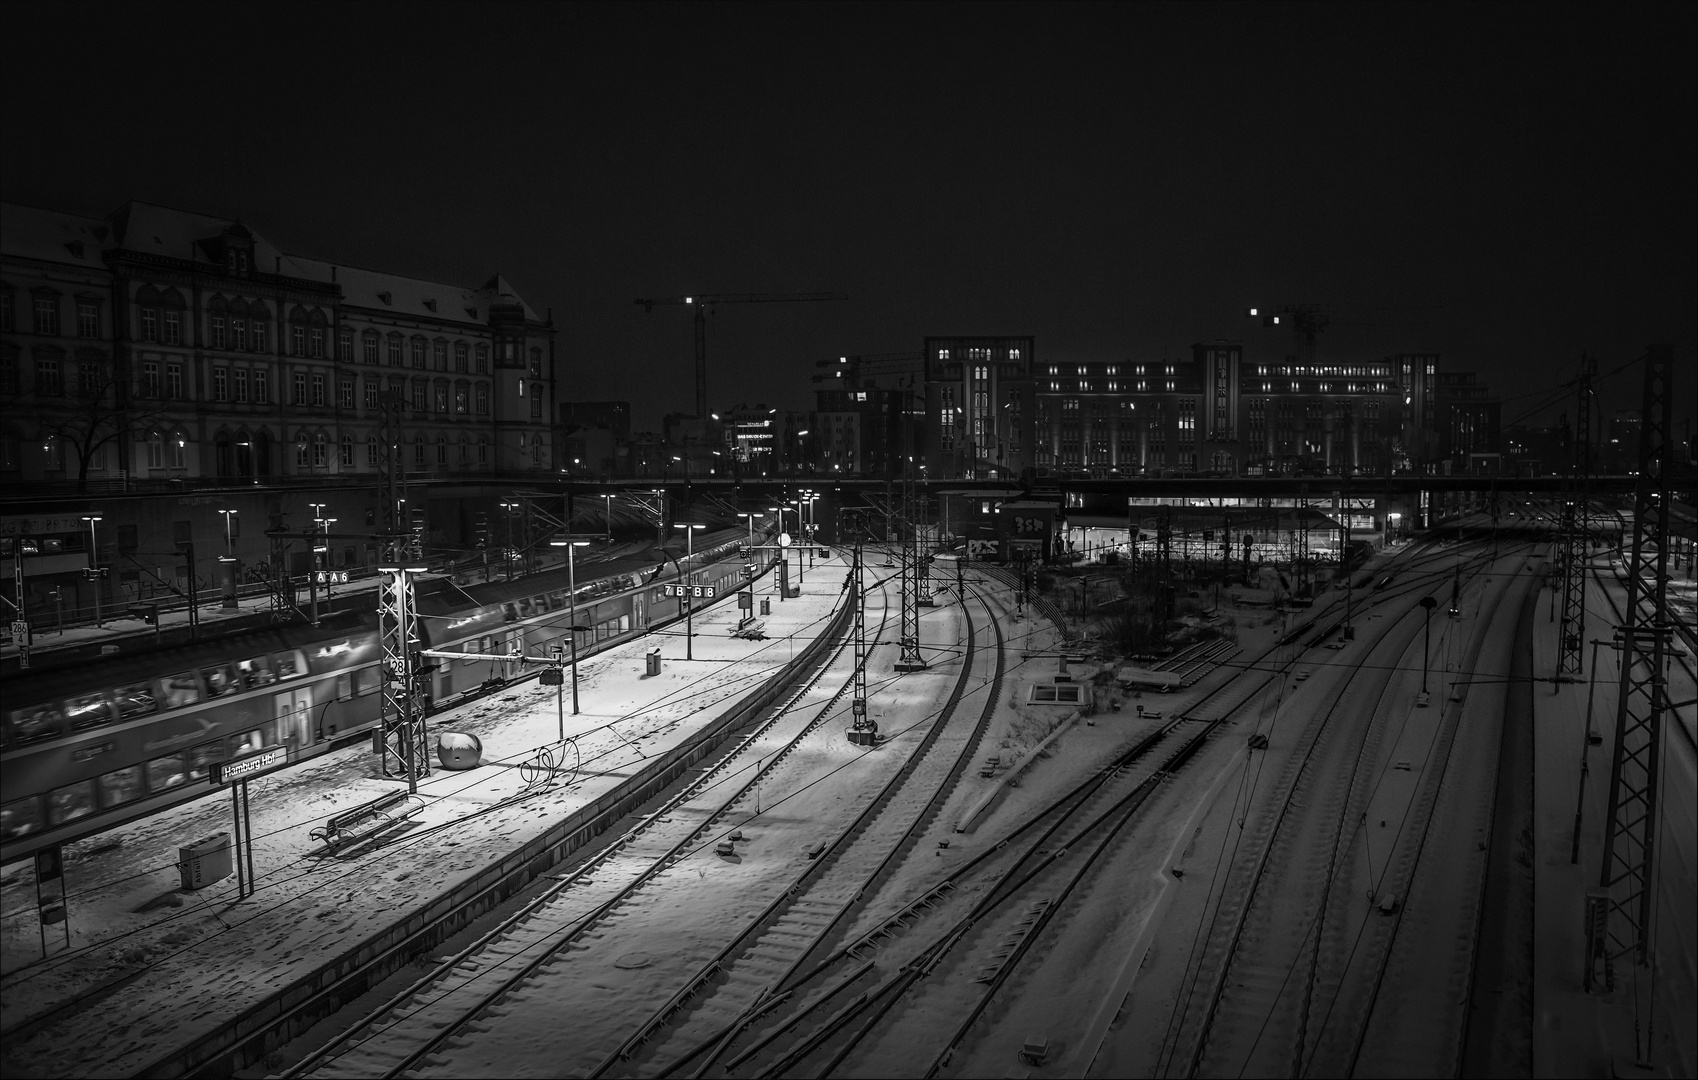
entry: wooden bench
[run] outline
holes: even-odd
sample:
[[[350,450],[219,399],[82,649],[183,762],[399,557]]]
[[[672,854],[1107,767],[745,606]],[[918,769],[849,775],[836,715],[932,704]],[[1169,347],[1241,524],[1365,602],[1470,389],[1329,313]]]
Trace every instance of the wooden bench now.
[[[322,841],[332,853],[372,838],[406,821],[422,807],[409,807],[398,813],[390,813],[406,803],[409,797],[406,791],[394,791],[359,806],[331,816],[322,827],[312,830],[310,834],[312,839]]]

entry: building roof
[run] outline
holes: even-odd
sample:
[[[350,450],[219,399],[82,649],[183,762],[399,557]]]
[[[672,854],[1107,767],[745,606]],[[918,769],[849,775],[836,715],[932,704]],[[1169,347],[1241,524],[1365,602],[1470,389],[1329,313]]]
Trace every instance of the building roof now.
[[[98,219],[12,203],[0,203],[0,251],[9,256],[83,266],[92,269],[105,270],[102,251],[111,246],[111,231],[105,222]]]
[[[520,304],[528,321],[541,322],[536,312],[500,273],[492,276],[480,287],[452,285],[288,254],[243,222],[132,200],[103,220],[9,203],[0,204],[0,249],[9,255],[103,268],[102,250],[117,249],[161,255],[216,267],[204,243],[230,234],[252,239],[255,271],[339,285],[347,304],[472,325],[486,325],[490,306],[501,302]]]

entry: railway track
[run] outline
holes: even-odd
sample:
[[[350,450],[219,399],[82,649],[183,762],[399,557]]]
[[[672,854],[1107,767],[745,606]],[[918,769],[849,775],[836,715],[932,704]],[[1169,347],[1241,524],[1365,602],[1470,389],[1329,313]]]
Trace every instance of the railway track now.
[[[1001,693],[1006,644],[998,609],[987,591],[968,589],[969,597],[985,611],[984,623],[993,636],[990,671],[975,674],[974,663],[980,656],[977,625],[968,621],[964,662],[949,700],[909,758],[842,834],[797,878],[778,903],[721,952],[680,994],[689,999],[704,990],[686,1009],[669,1002],[590,1075],[676,1075],[686,1068],[698,1074],[712,1065],[732,1037],[777,1000],[796,973],[860,909],[902,857],[912,851],[976,756]],[[950,723],[955,711],[970,699],[983,696],[972,724]]]
[[[1355,865],[1357,830],[1381,770],[1381,743],[1396,707],[1386,703],[1389,681],[1356,687],[1366,669],[1395,668],[1422,634],[1420,620],[1383,637],[1369,655],[1357,658],[1333,706],[1301,729],[1286,768],[1240,840],[1240,854],[1223,887],[1207,938],[1195,955],[1190,985],[1163,1053],[1168,1075],[1327,1074],[1339,1032],[1356,1018],[1351,1009],[1331,1010],[1345,996],[1345,976],[1364,977],[1341,943],[1351,922],[1359,922],[1361,869]],[[1454,729],[1454,718],[1436,734],[1435,768],[1424,770],[1416,817],[1430,813]],[[1393,876],[1376,883],[1387,894],[1414,875],[1414,863],[1404,863]],[[1330,1041],[1323,1062],[1313,1056],[1323,1030]],[[1429,588],[1421,583],[1404,595]]]
[[[711,892],[677,865],[742,830],[727,821],[758,819],[763,790],[768,808],[809,788],[818,762],[787,765],[787,759],[819,757],[819,741],[808,737],[824,728],[836,735],[833,710],[853,681],[847,677],[819,710],[797,708],[807,688],[709,776],[698,780],[615,846],[616,852],[578,871],[470,949],[452,957],[377,1014],[373,1022],[301,1063],[290,1074],[381,1076],[430,1071],[441,1053],[465,1054],[486,1021],[531,999],[546,999],[563,978],[548,969],[574,972],[573,953],[609,947],[600,938],[618,939],[618,921],[629,914],[675,902],[678,893],[693,894],[685,903],[710,903]],[[573,1042],[572,1071],[594,1071],[613,1028]],[[671,1005],[658,1003],[658,1015],[668,1017],[719,969],[711,962],[686,975]],[[680,964],[668,958],[645,983],[672,985]],[[752,902],[760,888],[746,887],[721,901],[728,907]],[[732,791],[720,782],[743,762],[753,762]],[[618,1027],[643,1007],[640,1000],[624,1002]],[[664,1020],[641,1024],[636,1045]],[[744,816],[751,797],[757,813]],[[605,1060],[619,1059],[623,1046]],[[647,1001],[653,993],[633,995]]]

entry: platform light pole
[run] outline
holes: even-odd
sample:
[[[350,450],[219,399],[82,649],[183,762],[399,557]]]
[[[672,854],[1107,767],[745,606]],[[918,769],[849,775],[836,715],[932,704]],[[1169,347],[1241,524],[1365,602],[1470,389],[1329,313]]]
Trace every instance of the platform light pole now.
[[[680,585],[686,607],[686,640],[687,660],[693,660],[693,607],[690,590],[694,583],[688,580],[690,572],[684,572]],[[676,527],[684,529],[686,533],[687,547],[686,563],[693,560],[693,531],[707,528],[704,524],[690,523],[675,523]]]
[[[1423,678],[1420,697],[1418,701],[1418,707],[1426,707],[1428,699],[1428,670],[1430,650],[1430,616],[1437,602],[1433,596],[1429,595],[1420,599],[1420,605],[1425,611],[1424,626]]]
[[[226,551],[218,560],[225,568],[225,591],[221,605],[223,609],[230,610],[238,608],[235,558],[233,552],[233,516],[240,511],[231,509],[221,509],[217,512],[223,516],[226,545]]]
[[[747,519],[748,529],[749,533],[748,544],[752,554],[752,550],[755,546],[754,526],[756,518],[761,518],[766,515],[758,512],[738,512],[737,516]]]
[[[579,715],[579,696],[576,666],[576,635],[580,628],[576,623],[575,552],[575,548],[588,546],[588,541],[572,539],[568,537],[561,537],[550,541],[552,547],[565,547],[568,555],[569,583],[569,619],[571,683],[572,687],[573,715]],[[561,736],[564,742],[563,726]]]
[[[98,562],[97,525],[104,518],[100,515],[83,515],[82,520],[88,523],[89,539],[88,564],[93,594],[97,628],[103,628],[101,585]],[[24,599],[20,593],[18,600],[21,606]],[[16,542],[20,545],[18,550],[21,558],[21,539]]]
[[[512,516],[522,508],[518,502],[502,501],[497,504],[503,509],[505,522],[505,546],[503,550],[504,580],[511,580],[513,575],[512,570],[513,553],[512,538]]]
[[[605,503],[605,509],[604,518],[606,529],[606,543],[611,546],[611,505],[612,495],[609,493],[603,495]]]

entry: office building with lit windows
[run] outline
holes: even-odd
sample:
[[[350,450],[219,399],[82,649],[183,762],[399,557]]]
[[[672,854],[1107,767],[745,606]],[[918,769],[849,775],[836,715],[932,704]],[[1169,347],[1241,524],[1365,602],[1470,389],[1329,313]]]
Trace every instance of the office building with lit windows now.
[[[386,393],[402,400],[403,469],[414,474],[551,471],[557,467],[550,440],[556,385],[553,327],[498,276],[472,288],[287,255],[243,223],[131,201],[103,220],[12,204],[0,208],[0,388],[8,406],[0,433],[0,483],[104,481],[103,490],[146,490],[151,483],[304,483],[377,473],[379,404]]]
[[[1442,419],[1459,429],[1455,440],[1473,445],[1495,440],[1495,407],[1473,375],[1455,372],[1445,385],[1457,400],[1447,403],[1440,391],[1437,354],[1406,354],[1365,361],[1246,361],[1242,345],[1233,341],[1197,342],[1187,358],[1067,361],[1035,358],[1033,338],[925,338],[926,474],[937,479],[983,479],[1032,473],[1067,477],[1337,474],[1382,475],[1390,470],[1432,466],[1442,444]],[[1425,457],[1412,457],[1406,447],[1422,446]]]

